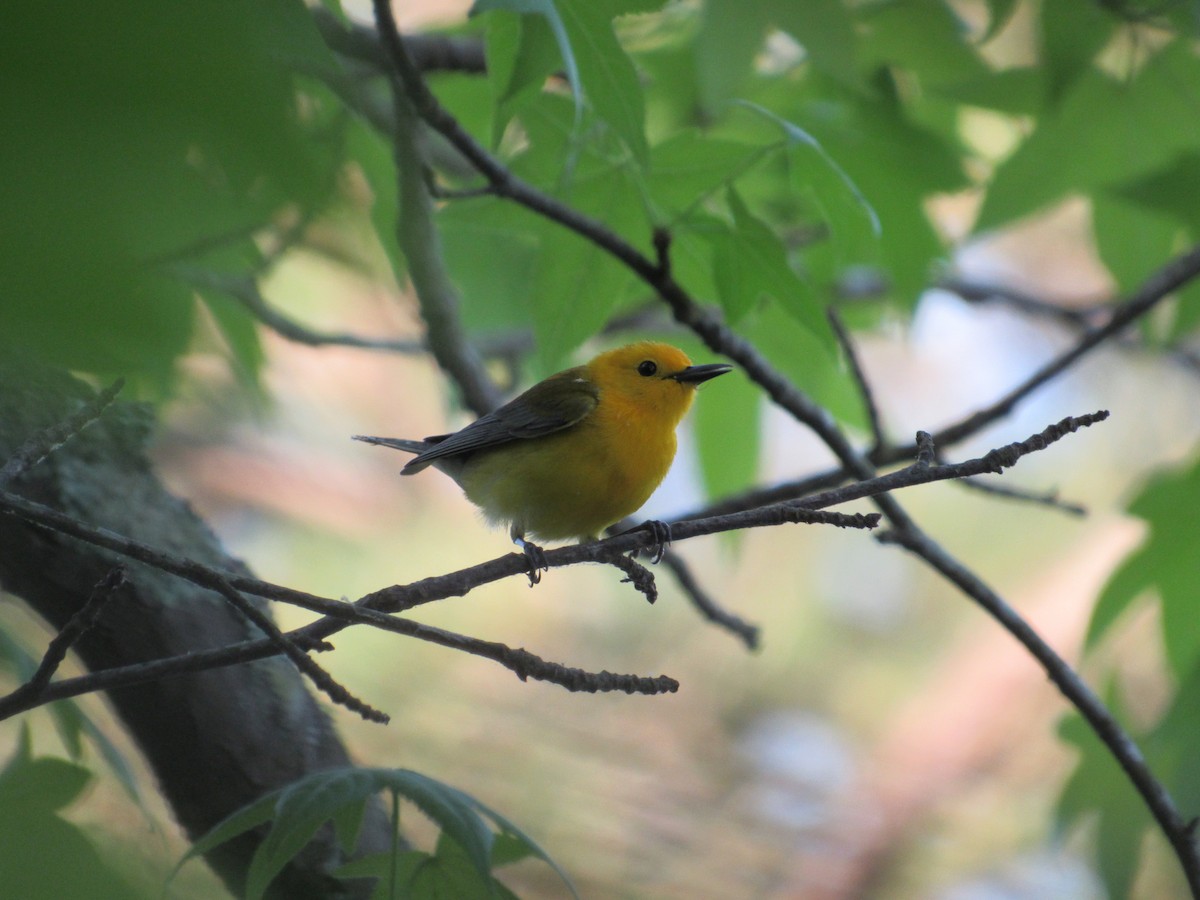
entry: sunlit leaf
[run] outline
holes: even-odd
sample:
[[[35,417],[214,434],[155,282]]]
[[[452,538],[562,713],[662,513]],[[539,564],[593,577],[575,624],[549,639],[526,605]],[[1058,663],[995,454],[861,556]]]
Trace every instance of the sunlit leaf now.
[[[900,66],[930,85],[947,82],[958,82],[986,74],[987,68],[973,46],[966,41],[966,27],[949,4],[939,0],[921,0],[917,2],[875,4],[864,7],[861,17],[865,30],[859,51],[867,65]]]
[[[613,11],[597,0],[558,0],[558,5],[578,61],[579,71],[587,98],[599,117],[608,123],[627,145],[637,160],[645,162],[648,150],[645,134],[645,111],[642,87],[632,61],[618,42],[612,23]]]
[[[1018,0],[986,0],[989,12],[989,19],[987,28],[979,43],[985,43],[990,40],[1003,30],[1010,20],[1018,4]]]
[[[858,43],[851,11],[842,0],[806,0],[802,2],[788,2],[772,4],[773,24],[792,35],[803,47],[807,56],[815,67],[834,79],[850,86],[857,86],[862,80],[857,64]]]
[[[1045,0],[1039,18],[1042,66],[1048,75],[1051,96],[1058,99],[1073,81],[1092,66],[1094,58],[1109,40],[1118,21],[1102,4],[1077,3],[1072,0]]]
[[[1041,209],[1075,192],[1089,192],[1101,187],[1123,185],[1168,166],[1182,154],[1195,152],[1200,146],[1200,117],[1195,116],[1194,97],[1187,85],[1200,81],[1200,58],[1175,44],[1159,52],[1132,81],[1119,79],[1092,67],[1077,76],[1057,107],[1045,114],[1029,138],[997,169],[976,224],[978,232],[994,228]]]
[[[582,106],[584,92],[575,50],[562,15],[555,0],[476,0],[469,12],[472,16],[496,10],[542,18],[554,39],[567,81],[575,98],[577,123]],[[518,49],[513,47],[511,35],[505,35],[505,45],[498,46],[502,68],[500,99],[509,99],[531,83],[538,67],[533,60],[544,60],[544,43],[540,39],[543,33],[538,31],[530,31],[528,44],[524,45],[525,33],[521,32],[522,45],[530,58],[524,62],[517,59]]]

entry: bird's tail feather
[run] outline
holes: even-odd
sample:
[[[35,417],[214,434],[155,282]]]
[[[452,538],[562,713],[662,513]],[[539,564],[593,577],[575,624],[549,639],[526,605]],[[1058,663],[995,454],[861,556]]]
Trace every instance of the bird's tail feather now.
[[[354,435],[352,439],[368,443],[392,448],[416,454],[421,453],[430,446],[428,442],[421,440],[413,440],[383,437],[360,435]]]

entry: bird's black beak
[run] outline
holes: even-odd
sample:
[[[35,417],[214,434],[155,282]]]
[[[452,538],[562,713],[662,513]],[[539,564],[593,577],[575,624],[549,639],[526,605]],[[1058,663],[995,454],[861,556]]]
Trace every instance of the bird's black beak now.
[[[717,363],[690,366],[666,377],[683,383],[696,385],[728,372],[732,371],[733,367],[729,364]]]

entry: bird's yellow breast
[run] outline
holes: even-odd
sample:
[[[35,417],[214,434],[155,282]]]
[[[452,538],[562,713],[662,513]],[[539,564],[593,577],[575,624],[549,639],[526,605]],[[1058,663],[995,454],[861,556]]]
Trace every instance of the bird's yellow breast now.
[[[581,539],[596,536],[606,527],[641,508],[666,475],[676,452],[675,428],[679,417],[646,404],[643,398],[625,397],[619,390],[603,391],[595,411],[569,429],[532,440],[514,442],[468,459],[459,481],[469,499],[483,510],[489,521],[510,523],[515,531],[543,540]],[[668,387],[691,396],[691,389],[672,383]]]

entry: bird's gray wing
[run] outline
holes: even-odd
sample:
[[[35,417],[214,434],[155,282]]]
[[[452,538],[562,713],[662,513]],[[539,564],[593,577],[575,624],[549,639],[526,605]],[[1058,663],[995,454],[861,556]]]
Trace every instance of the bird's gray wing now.
[[[579,422],[595,409],[599,399],[599,389],[586,378],[582,367],[559,373],[537,384],[510,402],[454,433],[426,438],[426,442],[433,445],[408,462],[402,472],[412,474],[441,459],[468,454],[520,440],[531,439],[565,429]]]

